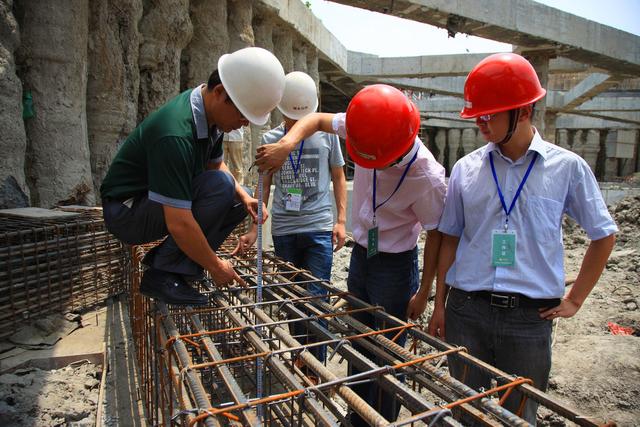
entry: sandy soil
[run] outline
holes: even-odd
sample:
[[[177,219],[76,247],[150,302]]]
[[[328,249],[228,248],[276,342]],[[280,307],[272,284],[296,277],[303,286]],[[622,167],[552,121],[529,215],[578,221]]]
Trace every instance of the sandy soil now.
[[[614,251],[600,280],[580,311],[573,318],[556,321],[554,328],[553,359],[549,393],[586,416],[594,417],[602,421],[614,421],[623,426],[640,425],[640,336],[640,224],[640,197],[624,199],[610,209],[620,229]],[[568,278],[576,276],[589,240],[580,228],[567,219],[565,223],[565,269]],[[335,255],[332,276],[333,283],[340,288],[346,289],[350,248],[344,248]],[[559,426],[565,425],[563,420],[541,408],[538,415],[541,424]],[[607,325],[608,321],[636,329],[636,336],[613,335]],[[425,330],[433,305],[432,300],[420,321]],[[418,247],[424,247],[422,239]]]
[[[61,426],[86,427],[95,426],[96,415],[99,392],[101,369],[90,363],[78,363],[56,370],[46,371],[35,368],[21,369],[11,373],[0,375],[0,416],[1,424],[7,426]]]

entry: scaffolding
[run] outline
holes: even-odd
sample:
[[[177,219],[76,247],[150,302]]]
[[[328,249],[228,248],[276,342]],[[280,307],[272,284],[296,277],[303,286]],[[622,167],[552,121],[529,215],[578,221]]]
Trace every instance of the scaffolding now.
[[[81,212],[71,218],[61,218],[41,219],[0,215],[0,338],[8,337],[27,321],[55,312],[76,311],[87,309],[103,302],[108,297],[128,290],[129,255],[124,245],[106,230],[100,210]]]
[[[137,290],[142,273],[140,262],[147,247],[133,247],[132,290],[130,312],[147,420],[153,425],[212,426],[328,426],[349,425],[348,412],[355,412],[371,425],[459,425],[460,414],[488,426],[506,425],[521,426],[528,425],[522,418],[500,406],[513,390],[522,392],[521,411],[526,399],[533,399],[563,418],[581,426],[599,425],[531,386],[531,380],[511,376],[469,355],[464,348],[453,347],[427,334],[415,324],[404,322],[387,314],[379,307],[369,305],[298,268],[267,253],[264,260],[263,301],[256,304],[255,255],[230,257],[232,245],[227,244],[217,254],[233,259],[234,267],[249,286],[244,288],[216,288],[202,281],[200,291],[208,295],[210,303],[203,308],[169,307],[142,297]],[[403,408],[397,421],[391,423],[353,391],[351,385],[374,382],[392,395]],[[495,387],[477,392],[449,375],[445,364],[447,356],[456,357],[491,374],[495,380]],[[381,328],[373,330],[355,319],[363,312],[374,316]],[[322,286],[329,292],[325,298],[312,295],[305,290],[310,283]],[[263,369],[264,396],[256,396],[257,369]],[[315,357],[313,348],[326,345],[328,356],[323,363]],[[343,299],[348,303],[345,308],[335,309],[333,304]],[[397,342],[401,335],[407,336],[407,344],[401,347]],[[375,356],[373,360],[364,356],[362,349]],[[347,364],[357,368],[357,373],[346,368]]]

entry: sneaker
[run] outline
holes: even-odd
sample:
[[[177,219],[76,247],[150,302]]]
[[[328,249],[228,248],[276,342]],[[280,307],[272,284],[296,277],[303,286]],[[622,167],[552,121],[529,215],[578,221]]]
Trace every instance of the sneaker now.
[[[185,280],[180,275],[151,268],[144,272],[141,282],[140,291],[145,296],[159,300],[169,304],[180,305],[204,305],[208,303],[208,298],[189,286]]]

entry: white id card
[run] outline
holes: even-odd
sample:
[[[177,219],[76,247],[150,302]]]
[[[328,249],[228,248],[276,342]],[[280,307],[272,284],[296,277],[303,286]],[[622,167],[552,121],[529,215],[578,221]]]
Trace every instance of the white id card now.
[[[301,207],[302,199],[302,190],[295,188],[287,189],[285,197],[285,209],[288,211],[300,211]]]
[[[492,266],[499,267],[511,267],[515,265],[516,253],[516,235],[515,231],[492,230]]]

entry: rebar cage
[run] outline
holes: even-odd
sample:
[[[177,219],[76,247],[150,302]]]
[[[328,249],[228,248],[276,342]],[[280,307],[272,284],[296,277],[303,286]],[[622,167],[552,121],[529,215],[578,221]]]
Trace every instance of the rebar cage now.
[[[520,393],[522,402],[532,398],[554,413],[579,425],[599,425],[531,386],[528,379],[510,376],[467,354],[464,348],[453,347],[427,334],[416,325],[391,317],[379,307],[369,305],[267,252],[264,259],[262,302],[256,302],[256,256],[251,253],[243,257],[229,257],[234,244],[226,243],[217,254],[231,259],[237,271],[248,284],[247,288],[218,288],[208,278],[198,283],[199,290],[209,296],[209,304],[201,308],[169,307],[160,302],[154,303],[140,295],[137,289],[142,272],[140,261],[147,247],[133,247],[131,316],[147,419],[153,425],[260,426],[350,426],[348,414],[354,411],[371,425],[461,425],[458,420],[472,419],[486,425],[528,425],[522,418],[500,406],[511,392]],[[449,375],[446,365],[447,356],[457,357],[492,374],[496,384],[491,390],[474,391]],[[381,386],[403,408],[397,421],[390,423],[350,388],[362,383]],[[329,292],[326,297],[314,296],[305,290],[309,284],[321,286]],[[358,320],[364,314],[375,317],[377,329],[373,330]],[[317,349],[324,345],[327,349],[326,361],[316,359]],[[348,306],[338,309],[332,304],[344,299]],[[408,338],[405,346],[397,344],[402,335]]]
[[[102,302],[108,297],[128,290],[129,255],[123,244],[106,230],[100,210],[82,212],[72,218],[40,219],[5,216],[0,217],[0,338],[10,335],[27,320],[36,319],[43,315],[58,312],[84,310]]]

